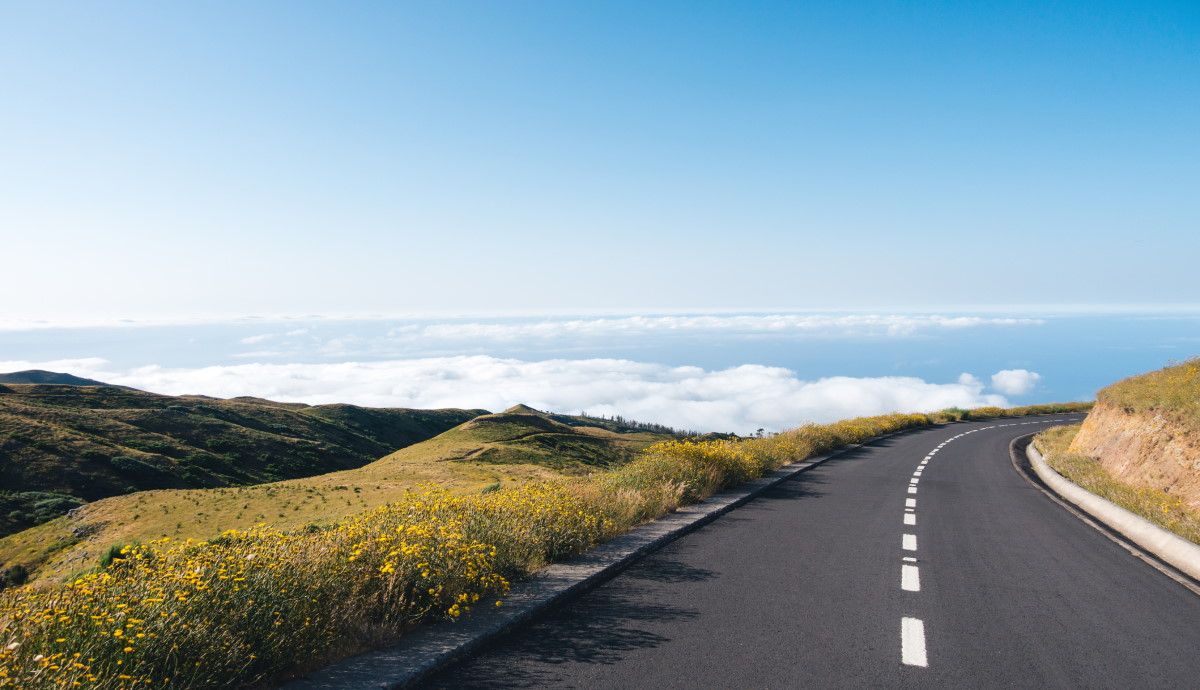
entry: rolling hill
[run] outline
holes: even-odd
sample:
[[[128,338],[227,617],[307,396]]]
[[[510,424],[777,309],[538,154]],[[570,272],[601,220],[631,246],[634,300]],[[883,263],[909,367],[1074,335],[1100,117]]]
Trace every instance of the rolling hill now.
[[[226,530],[264,523],[288,530],[323,524],[390,502],[428,483],[461,491],[488,490],[534,480],[581,474],[623,463],[647,445],[674,437],[607,420],[550,415],[520,405],[499,414],[481,414],[432,438],[403,448],[363,466],[309,477],[249,486],[186,490],[150,490],[98,500],[57,519],[0,539],[0,568],[21,564],[43,578],[64,577],[95,565],[110,546],[164,537],[208,539]]]
[[[110,384],[65,373],[47,371],[43,370],[26,370],[10,373],[0,373],[0,384],[53,384],[83,386],[109,386]]]
[[[168,396],[103,385],[19,384],[0,384],[0,512],[0,536],[45,521],[91,500],[152,489],[205,488],[247,485],[315,475],[362,466],[404,446],[426,440],[480,414],[483,410],[422,410],[365,408],[342,404],[313,406],[248,398],[220,399],[198,396]]]

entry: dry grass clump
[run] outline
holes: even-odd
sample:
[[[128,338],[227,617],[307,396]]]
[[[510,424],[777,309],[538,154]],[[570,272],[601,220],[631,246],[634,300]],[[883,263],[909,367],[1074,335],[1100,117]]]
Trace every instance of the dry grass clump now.
[[[1060,474],[1083,488],[1155,523],[1195,543],[1200,543],[1200,512],[1190,508],[1181,498],[1155,488],[1134,486],[1115,479],[1097,459],[1068,451],[1071,442],[1080,429],[1080,425],[1054,427],[1041,433],[1035,439],[1035,444],[1050,466]]]

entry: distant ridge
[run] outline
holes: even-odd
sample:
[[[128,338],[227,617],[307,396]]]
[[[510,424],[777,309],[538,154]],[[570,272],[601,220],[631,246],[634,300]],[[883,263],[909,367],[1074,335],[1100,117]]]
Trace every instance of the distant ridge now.
[[[112,384],[80,377],[65,373],[34,369],[0,374],[0,383],[17,384],[47,384],[85,386],[111,386]]]

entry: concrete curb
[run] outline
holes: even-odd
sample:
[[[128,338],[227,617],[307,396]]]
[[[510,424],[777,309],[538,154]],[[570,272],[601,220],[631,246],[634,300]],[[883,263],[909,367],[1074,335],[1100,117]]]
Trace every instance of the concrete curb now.
[[[437,623],[420,627],[405,636],[393,647],[369,652],[340,661],[283,685],[290,690],[342,688],[402,688],[411,686],[556,604],[588,590],[609,579],[643,556],[751,500],[769,489],[833,458],[881,440],[920,429],[914,428],[875,437],[863,443],[787,465],[767,475],[678,510],[655,521],[641,525],[569,561],[548,566],[532,578],[514,584],[502,608],[482,608],[459,621]]]
[[[1195,544],[1117,505],[1086,490],[1063,477],[1050,467],[1031,441],[1025,451],[1035,472],[1041,480],[1058,494],[1084,511],[1120,533],[1155,556],[1193,578],[1200,580],[1200,545]]]

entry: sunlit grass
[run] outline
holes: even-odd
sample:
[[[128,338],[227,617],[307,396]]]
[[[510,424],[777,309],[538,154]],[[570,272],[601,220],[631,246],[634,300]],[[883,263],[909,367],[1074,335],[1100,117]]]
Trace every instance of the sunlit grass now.
[[[1200,431],[1200,358],[1193,358],[1181,364],[1166,367],[1160,370],[1124,379],[1100,391],[1097,398],[1099,403],[1112,405],[1134,413],[1156,412],[1167,416],[1190,431]]]

